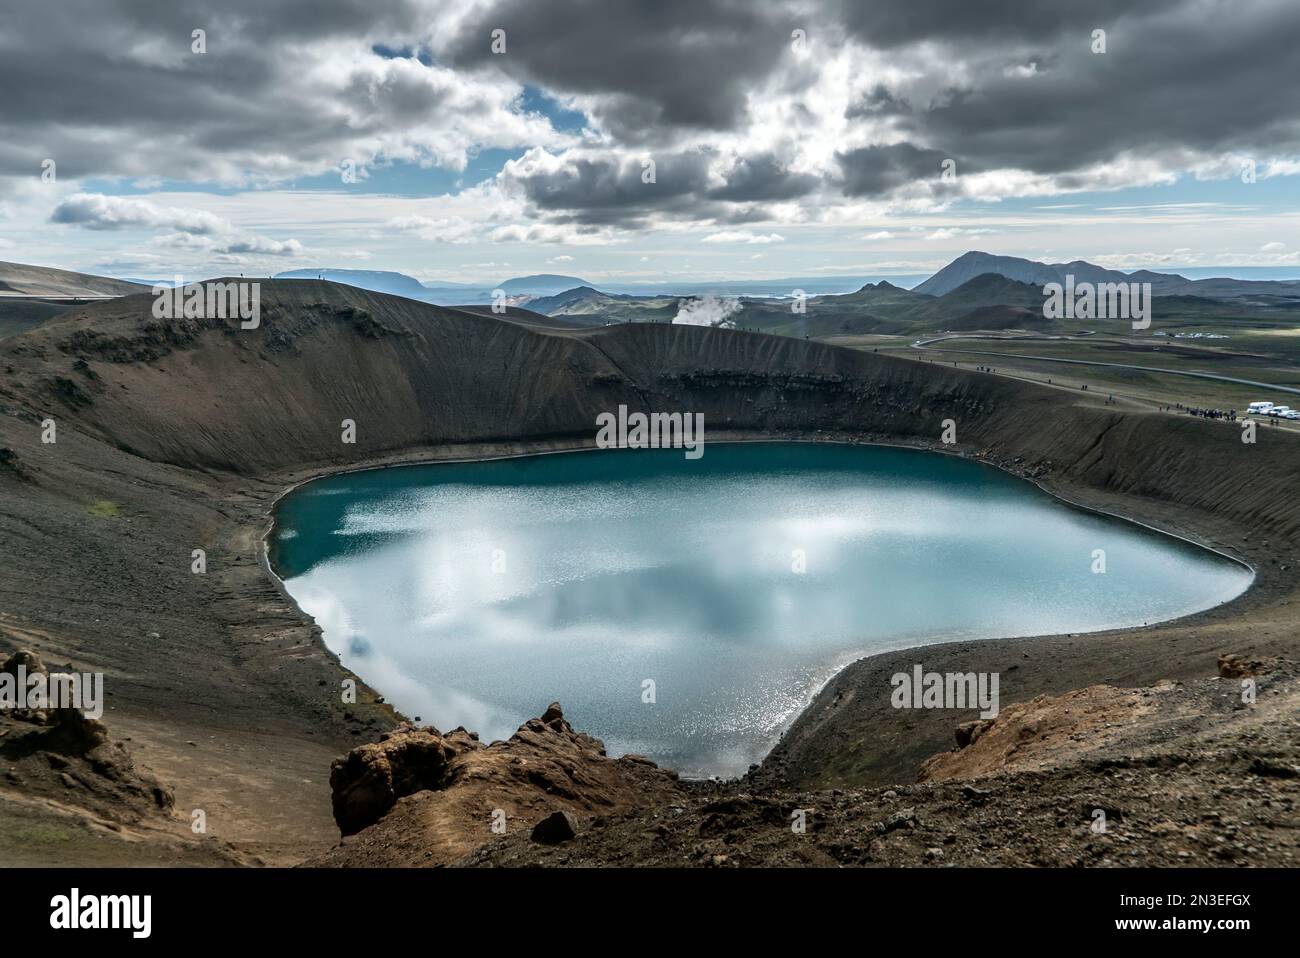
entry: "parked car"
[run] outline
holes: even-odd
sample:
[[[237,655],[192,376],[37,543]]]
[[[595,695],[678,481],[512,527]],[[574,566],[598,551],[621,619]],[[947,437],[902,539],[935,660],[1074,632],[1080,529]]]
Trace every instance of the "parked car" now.
[[[1290,420],[1300,420],[1300,410],[1288,410],[1282,414],[1282,417]]]

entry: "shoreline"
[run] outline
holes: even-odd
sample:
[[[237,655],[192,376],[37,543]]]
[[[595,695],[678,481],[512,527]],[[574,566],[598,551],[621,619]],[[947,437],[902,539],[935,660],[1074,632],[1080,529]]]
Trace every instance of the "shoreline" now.
[[[822,445],[869,446],[943,455],[991,468],[1001,473],[1029,483],[1046,495],[1073,509],[1091,514],[1132,524],[1159,535],[1174,538],[1242,566],[1252,574],[1252,580],[1247,590],[1252,587],[1259,571],[1248,561],[1215,544],[1203,541],[1179,530],[1160,527],[1144,520],[1120,512],[1086,504],[1053,490],[1038,480],[1015,472],[1001,465],[976,456],[942,447],[870,440],[805,438],[799,437],[737,437],[709,441],[714,444],[796,443]],[[447,465],[499,461],[600,450],[593,442],[568,448],[518,452],[506,454],[443,459],[437,458],[383,462],[358,466],[333,468],[296,481],[276,495],[268,507],[269,524],[262,538],[262,549],[266,552],[266,539],[274,530],[275,522],[274,511],[282,499],[301,487],[324,478],[363,472],[434,465]],[[1241,598],[1244,592],[1218,605],[1223,605]],[[1151,624],[1176,621],[1168,618]]]
[[[927,650],[943,650],[971,644],[1070,639],[1172,625],[1225,608],[1242,601],[1257,587],[1259,576],[1256,567],[1244,558],[1230,553],[1217,544],[1203,542],[1181,530],[1162,528],[1124,513],[1087,505],[1046,487],[1042,482],[958,449],[850,438],[778,437],[726,433],[726,438],[710,440],[709,445],[776,444],[774,443],[888,448],[921,454],[939,454],[980,465],[1029,484],[1052,500],[1070,509],[1106,519],[1131,524],[1151,534],[1168,537],[1242,567],[1251,575],[1245,589],[1227,600],[1170,618],[1136,625],[1116,626],[1093,630],[1062,633],[957,638],[921,645],[907,645],[854,656],[841,664],[830,667],[828,674],[812,689],[801,706],[780,726],[751,772],[733,777],[681,775],[685,782],[740,783],[771,758],[780,747],[787,733],[805,717],[821,695],[850,669],[874,661]],[[327,469],[292,482],[273,497],[265,511],[267,523],[258,541],[258,563],[293,611],[318,630],[316,637],[322,649],[338,662],[343,673],[357,678],[385,697],[386,693],[343,665],[326,643],[324,633],[288,590],[270,559],[270,539],[276,529],[278,505],[289,495],[309,484],[330,477],[382,470],[502,461],[543,456],[600,451],[593,440],[577,440],[571,447],[524,449],[506,453],[409,459],[401,452],[398,460]],[[516,440],[511,445],[530,446],[534,441]],[[409,717],[393,707],[397,718],[409,721]],[[540,447],[548,440],[535,440]]]

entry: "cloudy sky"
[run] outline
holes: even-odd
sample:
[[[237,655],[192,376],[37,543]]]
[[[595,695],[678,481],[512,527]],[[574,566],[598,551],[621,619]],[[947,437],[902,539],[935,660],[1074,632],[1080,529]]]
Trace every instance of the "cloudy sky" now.
[[[760,3],[741,0],[8,0],[0,32],[0,258],[130,277],[276,272],[308,266],[396,269],[429,280],[491,282],[531,272],[656,281],[927,273],[969,248],[1057,261],[1082,258],[1119,268],[1240,265],[1300,267],[1300,9],[1297,0],[800,0]]]

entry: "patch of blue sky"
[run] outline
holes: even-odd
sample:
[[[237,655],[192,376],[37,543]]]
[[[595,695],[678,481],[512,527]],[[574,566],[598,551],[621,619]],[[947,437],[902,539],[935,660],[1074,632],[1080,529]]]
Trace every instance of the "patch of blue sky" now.
[[[521,98],[521,105],[523,112],[541,114],[548,119],[555,130],[562,133],[577,134],[587,128],[587,117],[580,111],[566,109],[554,98],[534,86],[525,86]]]

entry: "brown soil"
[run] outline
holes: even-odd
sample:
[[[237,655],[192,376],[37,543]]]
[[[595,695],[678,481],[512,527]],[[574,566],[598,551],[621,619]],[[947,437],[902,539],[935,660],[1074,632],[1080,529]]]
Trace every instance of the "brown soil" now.
[[[681,790],[676,776],[639,756],[606,757],[602,742],[572,729],[555,702],[538,718],[527,721],[508,741],[484,745],[460,729],[443,737],[436,729],[404,726],[377,745],[362,746],[335,764],[332,779],[336,819],[345,835],[338,847],[306,864],[318,866],[407,867],[452,864],[497,834],[520,834],[531,837],[539,822],[559,812],[573,822],[624,814],[672,801]]]
[[[490,841],[458,862],[469,866],[589,866],[593,865],[738,867],[753,866],[1120,866],[1137,867],[1216,866],[1295,867],[1300,861],[1300,681],[1293,666],[1260,679],[1258,704],[1242,709],[1237,683],[1213,678],[1134,691],[1099,688],[1054,700],[1036,699],[1031,710],[1006,710],[969,750],[985,749],[967,758],[958,752],[940,757],[929,768],[943,776],[921,783],[872,788],[797,789],[736,784],[697,786],[671,801],[618,817],[593,819],[569,842],[550,848],[517,833]],[[1102,712],[1124,726],[1099,739],[1094,736]],[[1074,729],[1069,716],[1082,702],[1091,702]],[[1007,738],[1021,741],[1020,755],[1006,755]],[[1044,729],[1058,740],[1043,745],[1036,740]]]

